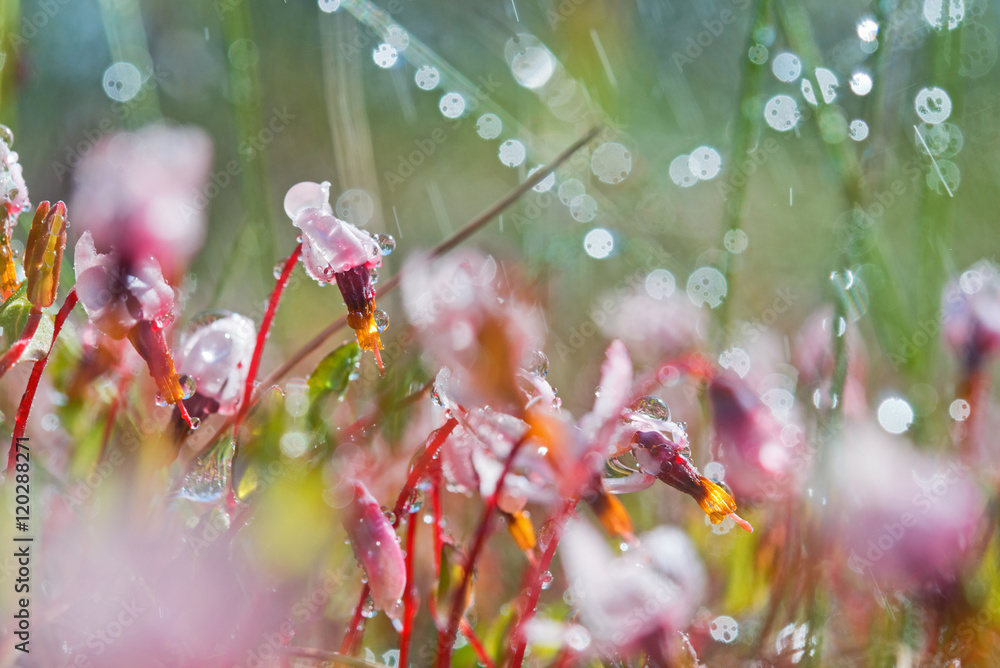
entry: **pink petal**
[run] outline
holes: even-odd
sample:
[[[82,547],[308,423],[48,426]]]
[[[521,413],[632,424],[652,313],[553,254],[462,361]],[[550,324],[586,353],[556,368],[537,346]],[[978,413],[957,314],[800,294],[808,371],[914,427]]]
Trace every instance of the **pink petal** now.
[[[354,496],[347,508],[344,522],[354,550],[355,555],[367,575],[373,601],[378,608],[390,613],[395,609],[404,592],[406,582],[405,563],[401,548],[397,542],[395,531],[381,510],[378,502],[361,482],[353,481]]]

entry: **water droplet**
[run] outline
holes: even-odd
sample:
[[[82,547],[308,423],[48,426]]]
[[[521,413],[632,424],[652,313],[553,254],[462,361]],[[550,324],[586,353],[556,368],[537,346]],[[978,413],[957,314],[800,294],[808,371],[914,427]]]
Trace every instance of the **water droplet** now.
[[[958,188],[961,181],[961,174],[957,165],[953,162],[949,160],[938,160],[936,164],[938,169],[929,169],[926,179],[927,185],[939,194],[944,195],[949,191],[953,194]],[[937,174],[940,169],[941,175]]]
[[[785,83],[791,83],[798,79],[801,73],[801,63],[798,57],[793,54],[785,52],[776,56],[772,62],[772,71],[776,78]]]
[[[373,51],[372,57],[376,65],[385,69],[392,67],[398,61],[398,54],[396,49],[389,44],[384,43],[377,46]]]
[[[695,177],[702,180],[709,180],[715,177],[719,172],[721,168],[721,157],[715,149],[707,146],[703,146],[695,149],[690,155],[688,159],[688,168]]]
[[[377,613],[374,602],[371,597],[368,597],[362,607],[361,613],[364,618],[370,619],[375,617]]]
[[[285,261],[278,261],[274,266],[272,271],[273,277],[279,281],[284,269]]]
[[[189,428],[192,430],[196,430],[200,427],[201,423],[200,417],[189,416],[190,421]]]
[[[14,136],[12,130],[8,126],[0,124],[0,141],[4,142],[9,148],[13,146]]]
[[[365,190],[354,188],[344,192],[337,198],[335,209],[337,217],[358,227],[364,226],[370,220],[374,213],[374,203],[371,197]]]
[[[410,41],[408,33],[400,26],[396,24],[391,24],[386,30],[384,38],[386,43],[394,48],[398,53],[408,48]]]
[[[852,121],[849,127],[849,134],[854,141],[861,141],[868,137],[869,132],[869,128],[866,122],[857,118],[856,120]]]
[[[724,245],[729,252],[735,254],[741,254],[748,248],[748,237],[746,233],[740,229],[726,231],[723,241]]]
[[[375,236],[375,240],[379,247],[383,256],[391,255],[396,246],[396,241],[391,235],[385,234],[379,234]]]
[[[944,17],[946,8],[944,0],[925,0],[923,7],[924,18],[930,26],[936,29],[941,29],[944,24]],[[953,30],[957,27],[964,17],[965,13],[965,5],[964,0],[949,0],[947,9],[948,30]]]
[[[587,233],[584,239],[584,249],[589,256],[598,259],[602,259],[608,257],[614,249],[614,240],[610,232],[602,228],[596,228]]]
[[[823,68],[816,68],[815,73],[820,92],[825,103],[830,104],[836,97],[836,93],[835,89],[839,86],[839,82],[835,74],[830,70]]]
[[[739,629],[738,624],[735,619],[729,616],[719,616],[712,621],[709,630],[714,640],[728,644],[735,641],[738,635]]]
[[[784,132],[793,129],[799,118],[799,113],[797,105],[794,99],[786,95],[778,95],[773,97],[766,103],[764,111],[764,117],[769,126],[776,130]]]
[[[545,571],[539,576],[539,580],[541,584],[541,589],[546,590],[550,588],[554,578],[550,571]]]
[[[108,67],[104,72],[103,85],[105,92],[110,99],[120,102],[126,102],[134,98],[140,91],[142,84],[142,74],[136,66],[127,62],[117,62]]]
[[[915,97],[914,104],[917,115],[925,122],[932,125],[944,122],[950,116],[952,109],[952,103],[949,96],[943,89],[936,87],[922,88]]]
[[[608,142],[596,148],[591,157],[591,170],[600,181],[610,184],[619,184],[630,174],[632,167],[631,153],[621,144],[613,142]]]
[[[414,78],[416,85],[423,90],[433,90],[440,83],[440,76],[439,72],[435,67],[427,65],[422,65],[417,71]]]
[[[389,325],[389,316],[383,309],[376,309],[373,315],[374,321],[379,332],[385,331],[385,330]]]
[[[879,24],[872,17],[866,16],[859,21],[856,27],[856,32],[859,38],[865,42],[872,42],[876,40],[879,30]]]
[[[574,198],[570,203],[569,208],[571,216],[579,222],[584,223],[591,222],[596,216],[598,209],[597,201],[591,196],[586,194],[582,194]]]
[[[868,290],[858,273],[848,269],[838,272],[832,272],[830,277],[838,296],[845,305],[847,318],[852,322],[856,321],[866,314],[869,300]]]
[[[949,405],[949,414],[955,421],[964,421],[968,419],[971,414],[971,406],[965,399],[956,399]]]
[[[515,167],[522,164],[526,156],[526,150],[523,144],[519,140],[508,140],[502,143],[498,153],[500,161],[508,167]]]
[[[746,376],[750,369],[751,361],[749,354],[741,348],[737,347],[733,347],[721,353],[719,357],[719,365],[724,368],[734,370],[742,379]]]
[[[168,404],[161,394],[157,393],[154,397],[154,401],[157,406],[162,407],[166,407]]]
[[[758,65],[764,64],[768,58],[768,51],[766,46],[758,43],[751,46],[748,53],[749,60]]]
[[[549,370],[549,361],[546,355],[540,350],[535,349],[530,352],[526,361],[522,366],[526,371],[541,377],[546,377]]]
[[[448,118],[458,118],[463,114],[466,108],[466,102],[462,95],[456,92],[448,92],[440,98],[439,107],[442,114]]]
[[[708,304],[712,309],[721,304],[723,298],[727,293],[727,282],[723,274],[713,267],[701,267],[693,272],[689,277],[686,288],[689,299],[697,306]]]
[[[691,170],[689,164],[689,155],[684,154],[676,157],[671,163],[668,170],[668,174],[674,183],[682,187],[691,187],[699,180]]]
[[[638,413],[657,420],[666,421],[670,421],[670,410],[664,401],[657,397],[650,395],[645,395],[635,400],[629,407],[631,411]]]
[[[509,60],[512,74],[519,84],[528,89],[536,89],[545,85],[550,79],[555,71],[556,61],[550,51],[535,38],[534,43],[518,49]],[[515,39],[508,40],[508,49]]]
[[[232,455],[235,449],[234,441],[230,438],[221,440],[190,463],[174,494],[175,496],[203,502],[209,502],[219,500],[228,489]]]
[[[561,183],[557,191],[560,200],[564,205],[569,206],[572,201],[577,197],[586,193],[585,185],[577,179],[568,179]]]
[[[852,76],[849,83],[851,89],[853,93],[859,96],[865,96],[872,90],[873,84],[871,76],[867,72],[859,71],[855,71]]]
[[[894,434],[900,434],[908,430],[914,418],[914,413],[912,408],[906,400],[898,397],[890,397],[882,402],[879,406],[877,414],[879,424],[888,432]]]
[[[477,133],[484,139],[490,140],[498,137],[502,130],[503,125],[501,120],[496,114],[490,113],[481,115],[477,122]]]
[[[189,375],[181,375],[178,380],[181,387],[183,399],[189,399],[194,395],[197,389],[196,379]]]
[[[442,399],[436,386],[431,390],[431,397],[432,401],[435,405],[439,407],[443,407],[444,403]]]
[[[377,268],[369,269],[369,276],[372,284],[377,284],[379,277],[379,273]]]
[[[386,505],[381,505],[380,509],[382,513],[390,524],[395,524],[396,520],[396,516],[394,512]]]
[[[318,5],[320,10],[326,13],[332,13],[338,10],[341,4],[341,0],[318,0]]]
[[[676,282],[675,278],[671,272],[665,269],[655,269],[648,274],[645,280],[645,289],[648,295],[655,299],[660,300],[668,298],[675,292],[676,286]]]

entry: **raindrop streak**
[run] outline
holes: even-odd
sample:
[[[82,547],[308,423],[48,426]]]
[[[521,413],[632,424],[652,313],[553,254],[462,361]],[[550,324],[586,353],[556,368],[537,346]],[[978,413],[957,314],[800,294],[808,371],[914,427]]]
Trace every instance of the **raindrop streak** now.
[[[707,304],[712,308],[719,306],[727,293],[727,283],[723,274],[713,267],[703,267],[693,271],[688,280],[686,290],[690,301],[696,306]]]
[[[943,186],[950,197],[954,197],[953,190],[950,188],[949,183],[945,178],[940,165],[931,152],[918,127],[914,125],[914,129],[918,139],[931,158],[938,180],[932,187],[940,192],[936,186]],[[955,172],[953,175],[954,179],[958,177],[957,168],[954,164],[949,162],[948,164],[953,166]]]
[[[657,269],[650,272],[645,279],[645,291],[653,298],[660,300],[670,297],[675,292],[676,286],[676,282],[675,278],[671,272],[665,269]]]
[[[777,95],[770,99],[765,106],[764,114],[765,120],[769,126],[776,130],[784,132],[793,129],[799,118],[799,113],[797,105],[794,99],[786,95]]]
[[[439,105],[440,110],[443,115],[448,118],[459,118],[464,112],[466,107],[466,103],[463,97],[458,92],[450,92],[442,96]]]
[[[509,139],[502,143],[498,153],[500,161],[505,165],[509,167],[516,167],[522,164],[526,156],[526,151],[524,146],[520,141]]]
[[[584,249],[589,256],[598,259],[602,259],[608,257],[614,249],[614,241],[612,235],[606,230],[602,228],[595,228],[586,235],[584,241]]]
[[[437,87],[440,81],[440,75],[436,67],[425,65],[418,68],[414,78],[417,87],[423,90],[432,90]]]
[[[878,409],[877,415],[880,426],[888,432],[894,434],[901,434],[908,430],[914,418],[914,413],[912,407],[903,398],[893,397],[885,400],[881,403]]]
[[[783,82],[790,83],[798,79],[801,73],[801,63],[797,56],[793,54],[785,52],[776,56],[772,62],[772,71],[776,78]]]
[[[501,119],[496,114],[488,113],[481,116],[477,122],[477,133],[483,138],[488,140],[495,139],[501,133],[502,127]]]
[[[622,144],[610,142],[602,145],[595,149],[591,158],[591,170],[600,181],[610,184],[618,184],[628,176],[632,168],[631,154]]]

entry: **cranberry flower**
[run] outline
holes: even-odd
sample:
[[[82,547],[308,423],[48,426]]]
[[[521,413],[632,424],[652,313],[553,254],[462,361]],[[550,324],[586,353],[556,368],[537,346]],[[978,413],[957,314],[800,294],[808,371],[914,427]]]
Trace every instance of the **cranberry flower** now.
[[[17,220],[17,215],[31,206],[17,153],[11,151],[12,135],[8,127],[0,125],[0,218],[2,225],[0,232],[0,299],[6,299],[19,287],[19,282],[10,243],[14,225]]]
[[[391,237],[381,234],[379,239],[349,223],[335,217],[329,202],[330,183],[301,182],[289,189],[284,200],[285,212],[302,232],[302,260],[307,273],[322,285],[336,281],[348,310],[348,324],[355,332],[360,348],[373,352],[382,370],[380,333],[387,321],[385,314],[376,309],[373,270],[381,266],[382,254],[391,252],[393,244]]]
[[[184,402],[190,414],[200,419],[210,414],[232,415],[236,410],[246,378],[256,339],[256,329],[252,320],[242,315],[226,311],[214,311],[203,315],[192,322],[189,333],[182,341],[177,356],[177,369],[195,380],[195,394]]]
[[[113,246],[126,265],[154,256],[166,277],[176,281],[203,242],[205,225],[203,189],[210,169],[212,151],[211,140],[204,131],[194,128],[177,128],[159,125],[146,127],[134,133],[119,133],[99,141],[76,169],[76,184],[71,205],[75,222],[93,235],[93,243],[98,250],[107,251]]]
[[[353,496],[346,510],[344,524],[356,556],[367,576],[373,602],[377,608],[381,609],[391,616],[396,616],[399,611],[399,602],[402,597],[406,583],[406,570],[404,558],[393,527],[382,511],[378,502],[363,484],[352,480]]]

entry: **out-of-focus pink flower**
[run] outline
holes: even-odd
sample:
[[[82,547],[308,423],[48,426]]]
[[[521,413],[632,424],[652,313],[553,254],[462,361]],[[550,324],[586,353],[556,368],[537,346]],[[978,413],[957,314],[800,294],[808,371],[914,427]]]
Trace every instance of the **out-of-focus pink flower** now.
[[[639,542],[622,555],[616,557],[600,534],[581,521],[573,521],[567,526],[559,547],[568,583],[567,595],[591,634],[596,652],[606,656],[625,655],[638,648],[661,660],[666,654],[671,635],[687,627],[703,597],[707,579],[704,567],[691,540],[681,530],[670,527],[660,527],[641,536]]]
[[[193,255],[200,249],[204,236],[205,185],[211,164],[212,150],[211,140],[205,132],[196,128],[179,128],[157,125],[147,127],[133,133],[119,133],[101,140],[84,159],[76,171],[76,185],[70,208],[75,223],[93,234],[94,245],[105,252],[113,246],[127,266],[154,256],[165,274],[172,279],[179,278]]]
[[[81,236],[75,247],[74,262],[77,295],[91,322],[103,332],[117,339],[123,338],[139,321],[164,322],[171,318],[174,305],[174,292],[164,279],[158,262],[151,256],[131,264],[127,270],[123,270],[121,259],[116,253],[103,254],[96,251],[92,234],[88,231]]]
[[[192,323],[190,332],[183,341],[177,355],[177,366],[180,372],[192,377],[196,384],[195,395],[186,401],[199,404],[195,407],[188,406],[190,414],[202,417],[195,409],[207,402],[215,409],[205,412],[229,415],[235,411],[245,382],[256,339],[256,329],[252,320],[242,315],[226,311],[216,311],[204,315]]]
[[[620,294],[609,295],[597,303],[614,305],[613,315],[600,327],[607,337],[622,339],[636,355],[644,359],[659,360],[666,356],[679,354],[692,348],[701,340],[707,319],[706,310],[695,306],[685,295],[678,293],[657,300],[640,287],[635,294],[622,298]]]
[[[715,433],[719,445],[717,460],[725,466],[727,483],[737,496],[759,504],[770,498],[791,494],[797,489],[808,465],[801,430],[793,424],[784,424],[776,418],[770,407],[764,404],[754,391],[733,372],[721,372],[709,379],[708,390]]]
[[[18,154],[12,150],[8,140],[12,136],[9,129],[4,126],[0,126],[0,202],[4,206],[0,214],[3,219],[3,232],[9,238],[19,213],[26,211],[31,207],[29,196]]]
[[[517,378],[521,366],[544,341],[544,326],[536,310],[527,305],[499,281],[495,259],[473,251],[464,251],[431,261],[421,258],[412,259],[404,270],[408,278],[402,283],[403,300],[410,320],[416,328],[423,347],[436,362],[452,370],[452,391],[462,405],[489,405],[511,413],[523,405],[523,394],[518,388]]]
[[[378,502],[361,482],[353,481],[353,497],[345,512],[344,524],[356,556],[367,576],[374,606],[395,617],[406,583],[406,575],[404,558],[393,527],[381,510]]]
[[[942,301],[944,339],[958,356],[967,370],[976,370],[1000,349],[1000,271],[989,261],[984,260],[975,264],[958,277],[949,282],[944,289]]]
[[[868,408],[866,395],[867,369],[863,346],[856,329],[843,320],[836,322],[832,306],[820,310],[809,317],[800,330],[796,338],[793,353],[794,364],[799,373],[799,382],[804,388],[813,390],[814,404],[820,406],[829,400],[830,389],[835,369],[835,361],[833,353],[833,341],[834,329],[847,338],[848,365],[843,394],[838,400],[842,405],[842,413],[849,417],[858,417],[865,414]]]
[[[348,309],[348,324],[355,332],[360,348],[374,352],[381,370],[382,364],[379,351],[382,347],[378,331],[386,324],[380,323],[376,313],[374,279],[371,272],[381,265],[383,253],[391,252],[392,244],[387,244],[384,250],[371,234],[335,217],[329,203],[329,183],[300,182],[289,189],[284,200],[284,209],[294,225],[302,231],[302,261],[308,274],[322,284],[336,282]]]
[[[832,467],[834,498],[839,506],[836,516],[842,524],[844,545],[848,555],[848,567],[859,574],[874,575],[881,588],[888,583],[901,586],[938,585],[953,581],[966,555],[985,506],[968,465],[959,460],[934,459],[919,453],[903,438],[889,435],[872,423],[847,424],[836,448]]]

